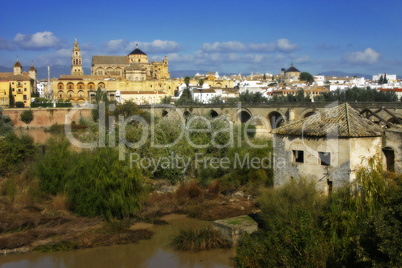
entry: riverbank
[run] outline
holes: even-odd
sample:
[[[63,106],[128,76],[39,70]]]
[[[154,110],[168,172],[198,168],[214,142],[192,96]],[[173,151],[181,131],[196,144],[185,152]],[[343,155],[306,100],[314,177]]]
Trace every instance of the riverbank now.
[[[254,213],[256,208],[251,196],[247,195],[240,191],[232,194],[223,195],[215,192],[211,189],[183,184],[175,186],[159,186],[159,190],[156,190],[149,194],[148,198],[144,204],[141,212],[138,216],[117,221],[117,220],[106,221],[101,218],[94,218],[80,217],[69,211],[66,197],[62,195],[52,196],[43,196],[38,199],[34,200],[24,193],[17,194],[12,198],[5,196],[0,196],[0,255],[4,255],[16,253],[25,253],[34,251],[43,252],[59,251],[134,243],[140,240],[151,238],[153,233],[149,227],[154,225],[167,224],[161,217],[178,213],[185,214],[195,218],[209,221],[247,214]],[[194,194],[194,186],[197,189]]]
[[[103,268],[112,267],[180,267],[217,267],[226,268],[231,267],[236,253],[235,248],[227,249],[216,249],[201,251],[178,251],[173,249],[170,245],[171,238],[180,230],[192,228],[197,229],[209,225],[209,222],[190,218],[185,215],[171,214],[160,218],[167,223],[163,225],[147,224],[138,223],[133,225],[131,229],[145,228],[153,233],[152,238],[124,245],[118,245],[57,252],[39,253],[14,254],[5,256],[0,256],[0,266],[3,268],[19,268],[28,266],[32,268],[69,267]]]

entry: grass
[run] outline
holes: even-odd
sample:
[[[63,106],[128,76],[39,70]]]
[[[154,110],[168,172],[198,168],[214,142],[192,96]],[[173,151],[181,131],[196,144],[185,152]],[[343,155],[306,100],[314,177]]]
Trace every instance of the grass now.
[[[64,251],[73,250],[78,248],[78,246],[76,242],[70,241],[62,241],[52,244],[41,245],[34,248],[33,251],[36,252],[40,252],[47,253],[45,252]]]
[[[230,248],[232,243],[222,238],[220,234],[210,226],[196,230],[180,230],[178,234],[173,237],[171,244],[175,249],[180,250],[202,250],[218,248]]]

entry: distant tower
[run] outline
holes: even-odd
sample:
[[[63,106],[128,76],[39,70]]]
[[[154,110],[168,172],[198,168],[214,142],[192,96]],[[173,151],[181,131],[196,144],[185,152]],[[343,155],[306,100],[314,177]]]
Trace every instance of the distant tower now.
[[[19,64],[19,60],[17,56],[17,61],[14,66],[14,75],[22,74],[22,67],[20,63]]]
[[[73,51],[72,58],[72,64],[71,75],[83,75],[82,60],[79,47],[77,40],[78,39],[75,39]]]

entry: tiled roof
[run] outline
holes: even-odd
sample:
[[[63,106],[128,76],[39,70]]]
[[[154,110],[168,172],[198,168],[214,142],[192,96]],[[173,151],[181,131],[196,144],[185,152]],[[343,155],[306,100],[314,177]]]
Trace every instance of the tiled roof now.
[[[137,48],[136,48],[136,49],[132,51],[129,55],[148,55],[139,49]]]
[[[16,75],[12,75],[14,74],[7,76],[0,76],[0,80],[3,81],[30,81],[33,79],[25,75],[20,74]]]
[[[360,116],[359,112],[346,103],[337,106],[332,108],[324,112],[315,114],[301,120],[285,125],[274,130],[274,133],[282,135],[303,136],[328,137],[371,137],[382,136],[382,129],[372,122]]]
[[[147,70],[140,65],[141,64],[135,63],[134,64],[130,64],[129,67],[126,68],[127,71],[132,70]]]
[[[292,66],[285,71],[285,73],[292,72],[299,72],[299,73],[301,72],[297,69],[292,65]]]
[[[128,58],[125,56],[106,56],[96,55],[92,57],[92,65],[99,64],[122,64],[126,65],[130,62],[128,62]]]

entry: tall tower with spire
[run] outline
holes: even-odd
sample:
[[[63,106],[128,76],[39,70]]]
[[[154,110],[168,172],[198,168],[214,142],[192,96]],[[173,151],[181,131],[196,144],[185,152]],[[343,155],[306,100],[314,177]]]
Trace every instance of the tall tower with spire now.
[[[72,64],[71,75],[83,75],[82,60],[82,58],[77,40],[78,39],[75,39],[72,57]]]

